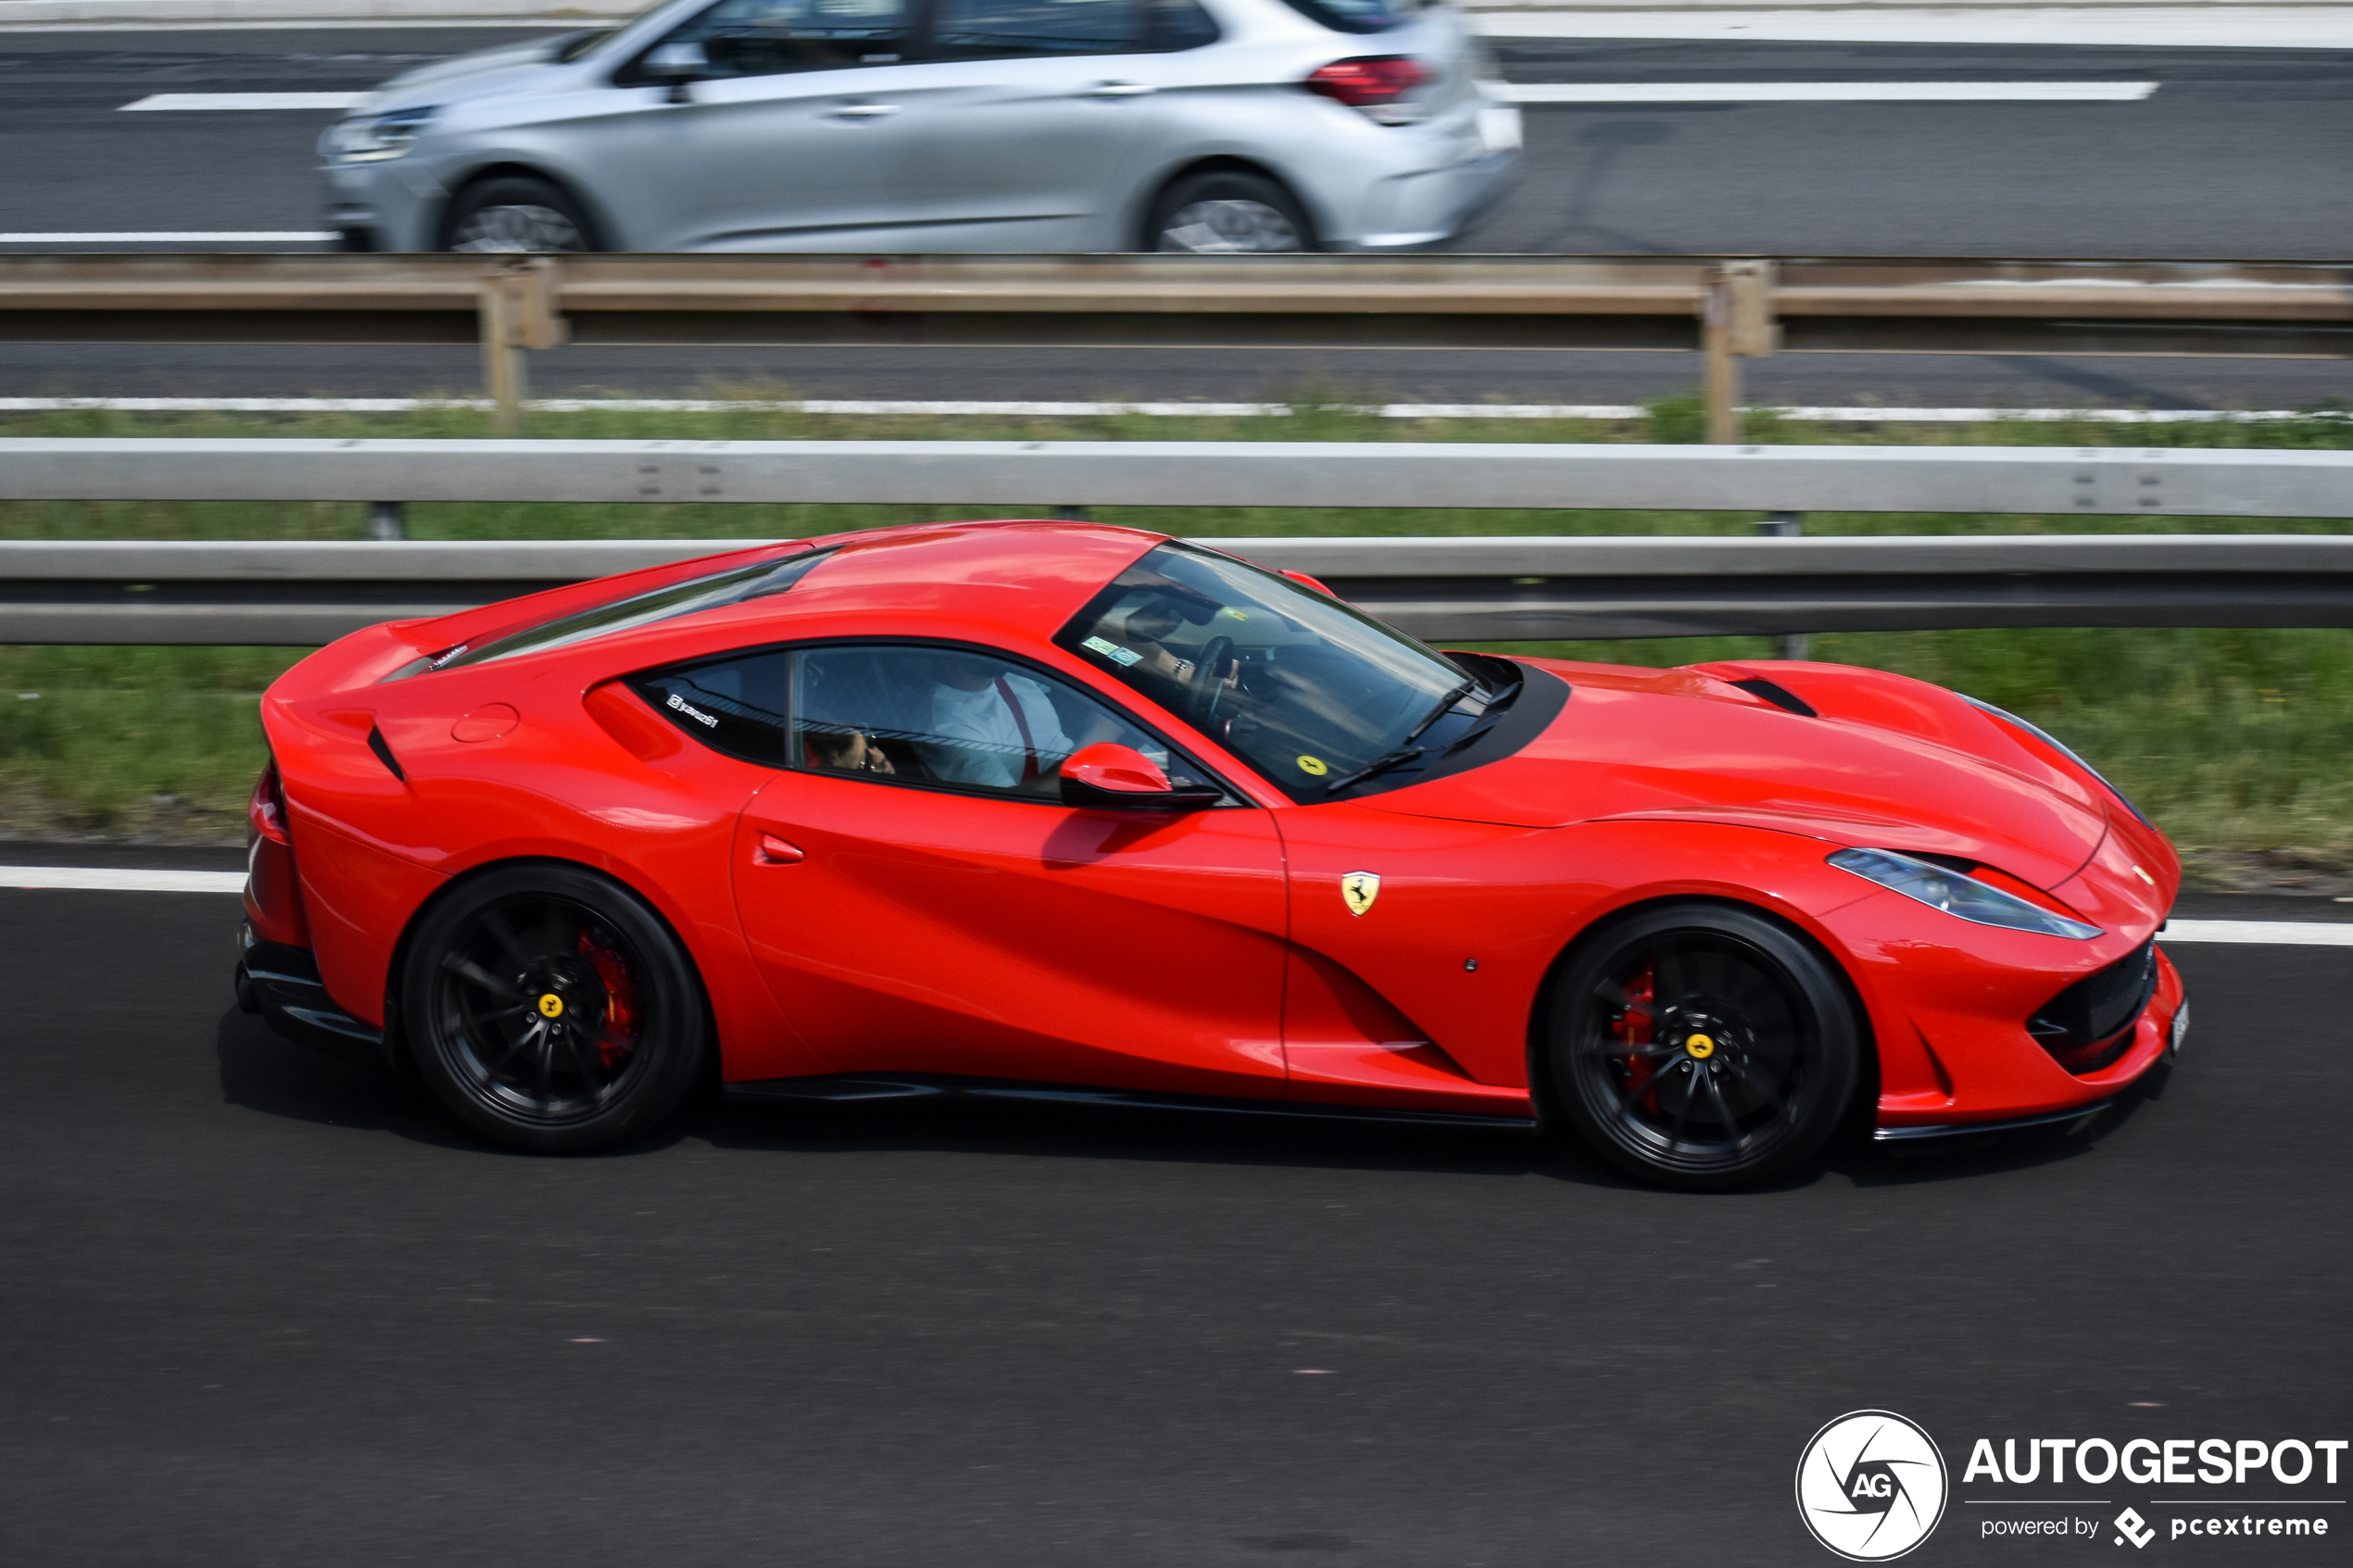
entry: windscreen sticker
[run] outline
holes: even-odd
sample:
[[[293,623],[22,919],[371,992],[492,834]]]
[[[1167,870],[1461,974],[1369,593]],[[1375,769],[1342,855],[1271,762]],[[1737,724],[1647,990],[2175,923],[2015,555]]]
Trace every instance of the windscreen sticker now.
[[[1119,646],[1099,635],[1090,635],[1083,640],[1082,646],[1109,659],[1123,667],[1131,666],[1140,661],[1141,656],[1134,651]]]
[[[1328,765],[1321,759],[1308,755],[1301,755],[1296,759],[1297,766],[1303,771],[1315,776],[1325,776],[1328,771]]]

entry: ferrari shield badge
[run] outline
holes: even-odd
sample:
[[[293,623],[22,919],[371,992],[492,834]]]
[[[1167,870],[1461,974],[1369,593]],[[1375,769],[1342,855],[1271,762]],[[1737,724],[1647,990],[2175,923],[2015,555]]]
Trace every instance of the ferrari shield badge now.
[[[1365,872],[1345,873],[1340,880],[1340,889],[1343,899],[1353,915],[1361,916],[1370,909],[1378,895],[1381,880],[1378,874]]]

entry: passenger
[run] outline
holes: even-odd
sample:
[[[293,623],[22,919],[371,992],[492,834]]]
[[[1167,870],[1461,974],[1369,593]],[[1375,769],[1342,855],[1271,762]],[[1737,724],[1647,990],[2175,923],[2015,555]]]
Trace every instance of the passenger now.
[[[924,747],[932,775],[943,781],[1049,795],[1058,791],[1057,770],[1062,760],[1079,747],[1065,733],[1047,689],[1033,678],[1006,669],[993,670],[978,659],[958,658],[942,660],[933,700],[930,731],[942,743]],[[1110,728],[1099,720],[1094,728]]]
[[[876,743],[862,731],[803,729],[801,734],[806,764],[811,768],[892,774],[897,771]]]

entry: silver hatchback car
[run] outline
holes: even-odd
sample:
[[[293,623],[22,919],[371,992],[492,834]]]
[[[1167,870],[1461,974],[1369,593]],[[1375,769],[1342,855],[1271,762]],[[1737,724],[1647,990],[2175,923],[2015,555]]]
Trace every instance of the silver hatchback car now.
[[[1502,190],[1520,145],[1519,114],[1484,80],[1482,48],[1456,11],[1425,0],[671,0],[616,28],[472,54],[396,77],[321,138],[332,223],[349,248],[402,251],[1200,251],[1393,250],[1427,246],[1453,235]]]

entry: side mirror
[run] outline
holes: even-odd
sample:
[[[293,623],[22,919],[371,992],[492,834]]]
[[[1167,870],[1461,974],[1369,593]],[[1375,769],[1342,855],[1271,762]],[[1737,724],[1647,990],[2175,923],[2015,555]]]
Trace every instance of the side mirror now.
[[[1279,575],[1326,596],[1336,599],[1340,596],[1327,584],[1312,575],[1302,572],[1285,569],[1279,571]]]
[[[1161,768],[1129,746],[1101,742],[1085,747],[1064,759],[1058,771],[1063,803],[1082,809],[1176,811],[1207,809],[1224,798],[1223,792],[1214,788],[1176,789]]]
[[[648,77],[670,83],[669,102],[674,103],[689,102],[686,89],[694,82],[708,76],[711,72],[709,58],[703,44],[693,41],[673,41],[657,45],[644,59],[642,69]]]

